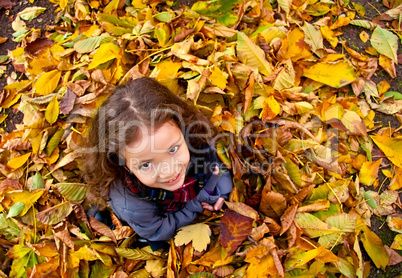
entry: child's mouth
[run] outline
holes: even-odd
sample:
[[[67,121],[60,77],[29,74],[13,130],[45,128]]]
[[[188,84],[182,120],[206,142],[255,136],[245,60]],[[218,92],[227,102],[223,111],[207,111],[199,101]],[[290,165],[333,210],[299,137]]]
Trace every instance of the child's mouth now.
[[[177,183],[181,175],[181,173],[178,173],[176,177],[171,180],[167,181],[168,182],[164,182],[162,183],[168,185],[172,185],[176,183]]]

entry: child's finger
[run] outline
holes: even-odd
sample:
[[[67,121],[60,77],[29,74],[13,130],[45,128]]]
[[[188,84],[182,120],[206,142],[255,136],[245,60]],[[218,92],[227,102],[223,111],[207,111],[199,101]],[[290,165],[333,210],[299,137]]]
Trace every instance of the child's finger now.
[[[214,211],[214,207],[209,204],[205,202],[202,202],[201,204],[204,210],[205,209],[210,211]]]
[[[215,204],[214,205],[214,210],[216,211],[221,210],[222,207],[224,203],[224,198],[219,198]]]

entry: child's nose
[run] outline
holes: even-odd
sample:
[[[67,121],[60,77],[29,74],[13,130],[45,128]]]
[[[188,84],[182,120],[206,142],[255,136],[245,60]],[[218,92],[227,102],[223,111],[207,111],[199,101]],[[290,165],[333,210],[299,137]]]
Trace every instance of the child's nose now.
[[[177,174],[178,170],[178,162],[171,158],[170,159],[163,161],[162,167],[160,167],[159,172],[159,176],[161,179],[170,178],[172,177],[170,176]]]

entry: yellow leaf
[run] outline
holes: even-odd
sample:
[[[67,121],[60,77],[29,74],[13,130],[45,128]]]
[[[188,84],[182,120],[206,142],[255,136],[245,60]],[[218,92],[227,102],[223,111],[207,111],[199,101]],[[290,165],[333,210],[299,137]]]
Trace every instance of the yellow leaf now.
[[[88,65],[88,70],[93,69],[97,67],[102,64],[119,57],[120,47],[114,43],[112,42],[108,42],[110,43],[105,43],[101,45],[95,53],[92,62]]]
[[[162,277],[165,272],[165,267],[164,269],[165,261],[159,260],[147,260],[146,262],[145,269],[146,269],[148,273],[150,273],[152,277]]]
[[[378,175],[379,166],[380,166],[382,159],[380,159],[374,162],[369,162],[371,161],[364,162],[359,173],[360,184],[361,183],[367,185],[372,185],[375,181]]]
[[[358,135],[366,137],[367,133],[366,132],[366,127],[363,121],[357,113],[353,111],[347,110],[346,110],[341,120],[341,121],[348,130],[350,135]]]
[[[174,62],[171,60],[164,60],[157,64],[154,69],[151,75],[152,76],[157,80],[171,79],[175,79],[177,75],[178,70],[182,67],[182,63],[180,62]]]
[[[379,60],[379,64],[392,78],[396,78],[396,71],[395,64],[393,60],[384,55],[380,54]]]
[[[8,167],[14,170],[19,168],[24,165],[27,161],[31,154],[31,152],[25,154],[20,156],[14,157],[8,161],[7,166]]]
[[[245,261],[251,264],[259,264],[264,257],[265,256],[268,254],[269,254],[269,250],[267,246],[265,245],[258,245],[254,247],[256,248],[252,248],[247,252],[246,256]]]
[[[68,2],[68,0],[60,0],[59,5],[61,9],[63,9],[67,6]]]
[[[331,30],[328,26],[324,25],[325,26],[321,26],[320,29],[323,36],[331,45],[334,49],[336,47],[338,43],[338,39],[335,35],[335,32]]]
[[[305,35],[305,42],[309,45],[310,45],[312,50],[315,52],[319,49],[323,49],[324,48],[323,41],[322,33],[311,24],[305,22],[303,26],[300,28],[304,31]]]
[[[330,28],[332,30],[348,25],[350,22],[350,18],[348,17],[339,17]]]
[[[377,268],[381,268],[385,269],[385,268],[388,264],[389,260],[389,256],[387,251],[386,250],[382,241],[377,235],[366,226],[364,226],[363,231],[361,238],[361,240],[365,249]]]
[[[354,69],[352,65],[346,61],[342,61],[335,63],[329,63],[321,62],[315,64],[309,68],[304,70],[304,76],[305,76],[315,81],[328,85],[332,87],[339,88],[351,83],[357,78],[354,72]]]
[[[395,165],[400,168],[402,168],[402,137],[396,137],[394,138],[385,136],[377,135],[373,135],[375,136],[370,136],[373,140],[376,145],[380,148],[391,162]]]
[[[261,32],[260,35],[263,36],[268,45],[269,44],[270,44],[272,40],[276,38],[280,38],[284,37],[286,33],[285,33],[284,29],[279,28],[281,27],[276,27],[274,26],[270,28],[268,28],[266,29]]]
[[[105,7],[104,12],[106,14],[110,14],[112,11],[117,9],[119,4],[120,0],[113,0],[111,1],[110,1],[108,5]]]
[[[309,46],[306,43],[304,39],[305,35],[303,31],[302,32],[299,28],[295,28],[290,32],[288,36],[283,39],[281,48],[279,52],[282,54],[283,59],[287,59],[289,58],[293,61],[295,61],[306,58],[312,56],[312,54],[309,50]]]
[[[60,45],[56,44],[54,44],[51,48],[47,48],[43,49],[37,54],[33,60],[29,62],[29,65],[26,71],[36,76],[38,76],[44,72],[45,72],[47,67],[48,68],[52,67],[54,68],[58,65],[59,61],[57,61],[54,57],[52,50],[58,50],[60,53],[65,50]]]
[[[222,89],[224,89],[225,88],[227,83],[227,79],[223,74],[219,67],[215,66],[214,66],[211,71],[211,75],[209,76],[209,80],[210,80],[212,84]]]
[[[247,269],[247,277],[260,278],[267,277],[269,273],[269,277],[270,276],[276,277],[277,271],[277,270],[275,266],[274,260],[272,255],[268,253],[266,256],[264,256],[258,264],[250,264],[250,265]]]
[[[192,225],[186,226],[181,228],[175,237],[174,241],[177,246],[188,244],[192,240],[194,249],[200,252],[207,249],[207,247],[210,242],[210,238],[211,232],[209,226],[203,223],[198,223]]]
[[[274,81],[273,86],[276,90],[280,91],[291,88],[295,86],[295,80],[296,74],[291,60],[289,59],[283,63],[284,65]]]
[[[43,190],[37,190],[30,192],[23,190],[18,190],[20,191],[15,191],[9,192],[5,194],[5,197],[11,200],[9,207],[18,202],[23,202],[25,206],[19,215],[21,216],[25,215],[35,202],[42,196],[45,191]]]
[[[253,42],[247,35],[242,32],[238,32],[237,39],[237,45],[236,49],[238,54],[238,58],[245,64],[249,66],[257,68],[261,73],[265,75],[269,75],[273,70],[273,66],[266,60],[264,51]]]
[[[134,6],[136,8],[142,9],[146,7],[147,5],[145,3],[144,4],[142,0],[132,0],[131,2],[132,6]]]
[[[69,255],[79,259],[81,260],[92,261],[99,259],[94,253],[94,250],[93,250],[86,245],[85,245],[76,251],[69,249]]]
[[[319,255],[326,246],[327,245],[323,245],[319,247],[305,252],[298,253],[294,255],[291,256],[286,262],[286,269],[297,268],[307,263]]]
[[[59,113],[60,113],[59,102],[58,104],[57,96],[55,96],[49,103],[46,109],[45,113],[45,117],[47,121],[51,124],[52,124],[57,121]]]
[[[370,36],[366,33],[368,32],[362,31],[359,35],[360,39],[365,43],[368,41],[369,37]]]
[[[395,175],[392,179],[389,186],[389,189],[394,190],[400,190],[398,189],[402,188],[402,168],[398,168],[398,169],[395,174]]]
[[[280,112],[281,109],[279,104],[274,97],[275,96],[271,96],[265,99],[263,109],[262,109],[260,117],[263,119],[272,119],[276,117]]]
[[[392,242],[391,248],[398,250],[402,250],[402,234],[397,234],[394,239],[393,244]]]
[[[46,95],[52,93],[56,88],[58,84],[61,77],[61,72],[58,70],[52,70],[54,71],[47,72],[41,75],[35,83],[34,88],[35,86],[35,92],[40,95]]]

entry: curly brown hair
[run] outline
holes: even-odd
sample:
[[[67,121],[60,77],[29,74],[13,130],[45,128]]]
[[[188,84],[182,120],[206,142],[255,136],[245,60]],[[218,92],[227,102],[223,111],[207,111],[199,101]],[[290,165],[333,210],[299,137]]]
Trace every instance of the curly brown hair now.
[[[125,160],[120,154],[122,149],[137,138],[141,127],[151,127],[151,124],[156,129],[165,123],[173,120],[182,131],[185,137],[190,151],[195,150],[210,139],[216,132],[207,117],[197,110],[195,106],[184,101],[154,79],[147,77],[141,77],[116,88],[106,101],[102,104],[93,120],[85,150],[83,164],[84,178],[86,183],[92,187],[91,193],[107,200],[111,183],[118,178],[123,179],[125,171]]]

